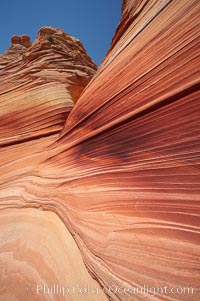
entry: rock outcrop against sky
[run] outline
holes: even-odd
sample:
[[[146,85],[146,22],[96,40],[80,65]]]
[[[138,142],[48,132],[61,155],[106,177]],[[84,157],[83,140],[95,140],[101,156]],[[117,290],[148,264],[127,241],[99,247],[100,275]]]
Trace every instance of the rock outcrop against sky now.
[[[48,27],[42,27],[39,32],[35,42],[31,45],[29,37],[24,35],[20,36],[13,36],[11,40],[11,45],[7,51],[0,57],[0,75],[1,87],[0,85],[1,118],[0,122],[1,128],[0,145],[10,144],[14,141],[29,140],[33,138],[59,132],[62,128],[63,124],[77,99],[96,71],[96,66],[88,56],[80,41],[68,35],[61,30]]]
[[[1,180],[0,203],[0,301],[29,300],[124,300],[166,300],[199,301],[200,215],[200,155],[200,136],[199,49],[199,32],[200,8],[199,1],[193,0],[156,1],[124,0],[122,6],[122,17],[106,57],[96,73],[96,66],[87,55],[80,41],[65,34],[62,30],[45,27],[41,29],[35,42],[31,45],[27,36],[14,36],[10,47],[0,58],[0,131],[0,170]],[[67,288],[64,295],[52,285]],[[145,292],[138,288],[146,286]]]

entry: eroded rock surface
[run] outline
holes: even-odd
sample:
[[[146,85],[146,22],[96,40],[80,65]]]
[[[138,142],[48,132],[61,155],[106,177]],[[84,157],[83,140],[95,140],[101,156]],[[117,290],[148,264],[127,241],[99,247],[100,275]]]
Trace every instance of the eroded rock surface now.
[[[57,251],[64,255],[75,241],[90,274],[104,289],[105,294],[92,296],[94,300],[150,300],[199,300],[200,216],[200,186],[199,153],[200,121],[199,117],[200,105],[199,80],[199,32],[200,8],[199,1],[193,0],[155,1],[125,0],[122,6],[122,18],[112,42],[111,48],[99,69],[82,94],[68,118],[62,114],[68,110],[73,98],[61,96],[62,101],[58,100],[58,109],[60,113],[51,115],[51,107],[54,114],[58,91],[63,92],[62,72],[57,76],[53,66],[49,68],[51,52],[46,53],[47,46],[59,52],[56,42],[57,36],[62,40],[62,33],[54,34],[53,40],[45,36],[52,36],[51,31],[41,30],[35,43],[25,51],[26,57],[22,64],[22,74],[27,73],[21,86],[19,72],[15,80],[15,88],[14,93],[9,80],[5,81],[2,91],[1,125],[7,124],[6,130],[2,130],[1,141],[4,146],[1,150],[1,215],[5,221],[1,221],[2,232],[6,233],[9,223],[15,229],[15,220],[12,216],[21,214],[21,224],[26,210],[30,210],[25,222],[30,223],[30,232],[37,233],[40,220],[52,218],[59,236],[62,228],[65,233],[61,240],[63,245],[58,244],[52,232],[51,241],[38,237],[38,244],[42,239],[46,252],[38,246],[36,236],[31,248],[35,253],[28,253],[30,265],[34,257],[35,266],[39,268],[43,256],[49,268],[43,279],[48,285],[52,280],[52,275],[60,274],[60,265],[64,262],[56,257]],[[2,262],[7,271],[2,273],[4,289],[0,296],[7,293],[11,301],[25,295],[23,291],[17,289],[29,284],[33,285],[42,277],[40,272],[37,278],[31,270],[24,278],[24,267],[18,265],[12,278],[21,277],[21,285],[15,284],[11,294],[8,288],[12,271],[8,266],[12,261],[9,256],[18,250],[17,259],[23,262],[25,255],[15,242],[17,238],[22,245],[28,241],[21,225],[12,243],[4,254]],[[37,67],[35,85],[29,79],[32,62],[38,58],[34,56],[34,51],[44,54],[41,64],[47,65],[47,69]],[[43,98],[51,97],[51,101],[44,101],[43,116],[38,110],[36,92],[31,92],[32,86],[37,90],[39,81],[43,86]],[[133,287],[144,287],[144,285],[152,288],[167,287],[167,292],[158,291],[153,298],[154,291],[134,293]],[[23,96],[24,101],[34,107],[34,114],[23,106],[17,108],[17,116],[15,99],[19,94]],[[20,66],[11,62],[2,72],[0,80],[12,77],[12,70]],[[74,274],[70,268],[66,274],[77,282],[80,273],[85,274],[86,270],[79,270]],[[50,300],[45,295],[32,295],[34,300]],[[33,139],[37,131],[40,135],[49,134],[49,129],[54,134],[49,136]],[[26,126],[28,141],[22,141],[23,128]],[[193,292],[179,293],[187,287],[194,288]],[[75,255],[69,258],[70,264],[77,259]],[[75,240],[68,242],[69,231]],[[29,216],[33,217],[39,211],[35,223]],[[64,279],[63,271],[56,280]],[[121,290],[110,289],[111,285],[117,286]],[[2,240],[2,249],[8,234]],[[78,295],[74,295],[75,300],[80,300]],[[86,294],[82,300],[89,300]],[[47,74],[50,81],[46,85]],[[90,284],[92,279],[86,278]],[[52,300],[57,300],[55,295]]]
[[[51,27],[42,27],[33,45],[30,44],[30,38],[24,35],[12,37],[11,45],[8,50],[0,58],[0,79],[1,83],[0,92],[0,110],[1,118],[0,122],[1,128],[0,144],[3,145],[33,138],[59,132],[62,128],[63,124],[77,99],[96,71],[96,66],[88,56],[80,41],[70,36],[60,29],[55,29]]]

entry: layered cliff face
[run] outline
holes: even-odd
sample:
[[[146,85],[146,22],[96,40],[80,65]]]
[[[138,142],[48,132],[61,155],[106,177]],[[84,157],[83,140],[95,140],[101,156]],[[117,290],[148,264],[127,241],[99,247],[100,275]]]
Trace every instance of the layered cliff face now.
[[[0,292],[1,300],[19,300],[27,294],[23,288],[28,285],[34,287],[43,283],[48,286],[54,283],[67,286],[71,289],[66,298],[75,300],[199,300],[199,271],[200,189],[199,150],[200,123],[199,114],[200,105],[199,80],[199,32],[200,8],[199,1],[143,1],[125,0],[122,5],[122,17],[107,55],[99,69],[78,100],[69,116],[62,117],[62,123],[55,113],[52,121],[49,107],[55,105],[61,87],[58,78],[66,88],[60,76],[49,68],[38,69],[39,76],[34,87],[38,87],[37,81],[49,80],[51,84],[44,90],[43,97],[52,96],[51,102],[45,102],[45,114],[37,119],[38,109],[32,114],[23,107],[16,106],[19,113],[6,120],[6,110],[10,109],[9,100],[15,111],[14,100],[21,95],[26,103],[34,107],[37,102],[37,94],[31,93],[31,58],[41,41],[35,43],[25,51],[26,56],[23,67],[23,84],[18,90],[20,71],[15,75],[16,87],[11,89],[7,79],[2,92],[4,106],[1,111],[8,127],[1,135],[4,146],[1,151],[2,176],[1,201],[1,238],[0,242],[2,267],[1,274],[3,285]],[[30,292],[32,300],[57,300],[57,294],[46,295],[41,285],[39,293],[35,289]],[[14,76],[13,71],[20,66],[10,61],[3,69],[0,80]],[[28,141],[22,141],[23,127],[18,125],[20,115],[28,131]],[[76,284],[80,287],[89,285],[96,289],[85,294],[74,288]],[[49,64],[50,53],[43,52],[41,56]],[[59,124],[54,135],[48,135],[54,124]],[[75,89],[69,83],[68,95],[73,95]],[[38,129],[41,136],[37,139],[33,139]],[[92,62],[88,59],[88,67],[94,70]],[[41,130],[42,119],[45,125],[45,132]],[[37,39],[44,38],[42,30]],[[69,100],[62,106],[67,110]],[[49,46],[56,42],[49,38]],[[13,90],[14,96],[6,98]],[[12,291],[8,288],[12,282]],[[10,144],[6,146],[7,139]]]
[[[42,27],[35,41],[32,46],[28,36],[13,36],[11,40],[11,46],[0,58],[0,146],[0,173],[1,177],[0,210],[0,300],[58,300],[66,300],[65,291],[63,293],[62,287],[75,285],[77,283],[82,287],[88,285],[99,287],[89,274],[83,262],[80,252],[71,235],[62,222],[54,212],[42,212],[38,210],[40,206],[38,202],[46,189],[42,192],[38,185],[38,198],[25,205],[23,202],[27,196],[32,194],[27,185],[27,179],[30,177],[33,186],[35,181],[31,176],[33,170],[37,169],[39,163],[50,157],[46,149],[57,139],[67,117],[77,99],[96,71],[97,67],[88,56],[80,41],[58,29],[50,27]],[[46,293],[44,297],[40,289],[36,293],[36,285],[46,284]],[[51,295],[51,287],[54,283],[59,285],[55,290],[61,293]],[[76,295],[72,294],[71,300],[77,300]],[[83,294],[79,300],[86,300]],[[98,297],[105,300],[104,295]],[[90,295],[88,300],[94,300]]]
[[[32,46],[28,36],[13,36],[11,42],[12,43],[8,50],[0,57],[0,79],[1,83],[0,92],[1,114],[1,136],[0,145],[10,144],[24,140],[59,132],[62,128],[63,124],[77,99],[96,71],[96,66],[88,56],[80,41],[70,36],[59,29],[55,29],[50,26],[41,28],[35,41]]]

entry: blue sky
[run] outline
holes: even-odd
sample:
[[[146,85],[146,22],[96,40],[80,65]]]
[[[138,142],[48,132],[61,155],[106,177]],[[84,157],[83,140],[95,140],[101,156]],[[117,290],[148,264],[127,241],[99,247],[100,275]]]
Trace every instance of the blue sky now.
[[[39,29],[43,26],[51,26],[62,29],[66,32],[80,39],[84,45],[88,53],[98,66],[106,53],[110,45],[114,33],[120,19],[121,9],[121,0],[31,0],[1,0],[0,11],[0,53],[2,53],[9,47],[11,36],[15,34],[26,34],[30,36],[33,43]]]

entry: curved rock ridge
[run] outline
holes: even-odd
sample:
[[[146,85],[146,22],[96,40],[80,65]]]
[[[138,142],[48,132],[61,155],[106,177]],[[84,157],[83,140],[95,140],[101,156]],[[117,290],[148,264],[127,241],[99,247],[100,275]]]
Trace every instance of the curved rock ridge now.
[[[159,1],[135,0],[124,0],[122,6],[122,17],[111,46],[102,64],[79,98],[70,114],[59,126],[52,135],[38,139],[29,139],[20,144],[21,132],[16,139],[16,143],[1,149],[1,172],[0,213],[2,217],[0,224],[2,236],[1,241],[3,291],[0,295],[10,301],[19,300],[26,295],[22,288],[28,284],[37,285],[37,281],[44,279],[43,283],[50,284],[54,281],[61,285],[63,278],[70,287],[75,282],[82,286],[84,278],[89,285],[100,285],[99,294],[93,294],[67,296],[69,300],[91,300],[135,300],[196,301],[200,299],[199,281],[200,255],[200,167],[200,135],[199,50],[200,34],[199,30],[200,10],[199,0],[173,0]],[[26,52],[25,64],[30,67],[32,58],[29,50],[44,51],[47,44],[53,50],[58,38],[51,28],[46,28],[38,34],[42,50],[38,50],[37,40]],[[58,85],[50,75],[51,81],[44,92],[44,96],[51,94],[53,103],[57,94],[53,94],[53,89]],[[33,292],[31,297],[35,300],[58,300],[56,295],[47,296]],[[30,82],[21,93],[28,98],[31,87]],[[32,241],[29,239],[25,224],[29,225]],[[37,128],[41,124],[34,118],[32,124]],[[7,75],[14,67],[14,63],[10,63]],[[9,107],[8,102],[0,112],[5,111]],[[47,112],[42,120],[48,123]],[[48,54],[44,54],[44,59],[49,63]],[[9,283],[12,283],[12,294],[9,289]],[[34,102],[36,97],[31,97],[30,103]],[[26,116],[21,108],[22,119]],[[40,271],[41,262],[44,266],[44,270]],[[29,270],[25,272],[24,261]],[[63,257],[67,267],[63,266]]]
[[[199,47],[200,38],[199,29],[200,6],[198,1],[186,1],[124,1],[123,15],[111,48],[95,76],[78,101],[67,121],[60,137],[52,150],[52,158],[43,165],[41,174],[46,177],[48,173],[55,173],[63,183],[58,190],[64,199],[63,189],[74,197],[70,204],[72,212],[69,218],[73,221],[74,214],[74,231],[85,244],[84,257],[89,268],[96,276],[104,287],[109,287],[110,282],[122,287],[136,287],[146,285],[153,287],[195,287],[194,295],[175,294],[157,295],[155,300],[198,300],[200,240],[200,172],[199,168],[200,158],[200,138]],[[146,295],[121,294],[117,291],[116,300],[152,300],[152,296]],[[65,171],[61,175],[60,168]],[[113,300],[113,295],[108,291]]]

